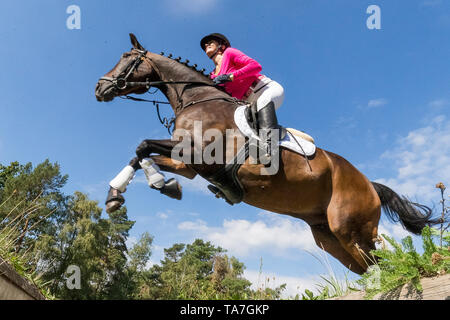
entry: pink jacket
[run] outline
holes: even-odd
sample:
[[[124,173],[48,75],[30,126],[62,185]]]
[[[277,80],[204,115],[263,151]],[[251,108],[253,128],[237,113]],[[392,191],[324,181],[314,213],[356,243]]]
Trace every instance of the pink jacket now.
[[[232,73],[234,78],[233,82],[228,82],[224,84],[225,89],[229,94],[238,99],[241,99],[255,80],[261,75],[260,72],[262,69],[261,65],[256,61],[235,48],[228,47],[223,54],[221,65],[218,75],[214,75],[214,71],[210,73],[210,78],[213,79],[219,75]]]

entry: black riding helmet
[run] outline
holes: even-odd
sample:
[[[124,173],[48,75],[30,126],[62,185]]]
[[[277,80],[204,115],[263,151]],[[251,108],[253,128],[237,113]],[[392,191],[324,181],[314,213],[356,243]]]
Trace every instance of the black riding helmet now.
[[[211,40],[215,40],[222,44],[223,44],[227,47],[230,47],[230,43],[228,39],[223,35],[219,33],[212,33],[202,38],[200,42],[201,47],[205,52],[205,44],[209,42]]]

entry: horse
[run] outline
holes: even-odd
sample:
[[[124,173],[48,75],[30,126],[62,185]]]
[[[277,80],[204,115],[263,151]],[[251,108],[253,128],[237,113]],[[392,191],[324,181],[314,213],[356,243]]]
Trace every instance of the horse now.
[[[329,253],[354,273],[361,274],[367,271],[368,267],[376,262],[370,252],[375,249],[378,239],[378,227],[382,207],[392,222],[400,222],[405,229],[414,234],[419,234],[424,227],[438,222],[431,218],[432,210],[426,206],[412,202],[405,197],[399,195],[385,185],[371,181],[345,159],[337,154],[317,147],[313,156],[305,156],[284,148],[279,149],[279,168],[275,174],[267,175],[261,174],[265,164],[251,162],[248,157],[235,173],[244,191],[242,202],[275,213],[291,216],[303,220],[309,225],[316,243],[322,249]],[[225,136],[227,130],[239,131],[234,120],[234,113],[240,104],[229,96],[222,88],[215,86],[207,75],[177,58],[155,53],[145,50],[134,35],[129,34],[133,49],[123,54],[114,68],[103,76],[96,85],[95,94],[98,101],[110,101],[117,97],[146,93],[151,86],[160,90],[165,96],[170,104],[175,115],[175,129],[183,129],[193,134],[195,121],[201,121],[203,131],[213,128]],[[192,179],[198,175],[207,179],[223,168],[225,163],[184,163],[171,157],[174,148],[178,142],[171,139],[156,140],[146,139],[136,148],[136,156],[130,161],[135,163],[145,158],[150,158],[164,171],[173,173]],[[122,204],[114,198],[115,210]],[[209,144],[205,142],[201,146],[203,151]],[[116,189],[116,195],[122,196]]]

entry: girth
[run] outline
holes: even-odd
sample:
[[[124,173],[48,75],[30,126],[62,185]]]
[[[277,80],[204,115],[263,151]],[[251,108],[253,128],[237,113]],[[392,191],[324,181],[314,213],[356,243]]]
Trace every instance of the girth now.
[[[236,204],[242,201],[244,196],[244,189],[237,176],[237,172],[241,166],[249,156],[249,150],[250,140],[247,140],[232,160],[221,169],[206,179],[214,185],[208,185],[208,189],[214,193],[218,197],[224,198],[226,202],[231,205]]]

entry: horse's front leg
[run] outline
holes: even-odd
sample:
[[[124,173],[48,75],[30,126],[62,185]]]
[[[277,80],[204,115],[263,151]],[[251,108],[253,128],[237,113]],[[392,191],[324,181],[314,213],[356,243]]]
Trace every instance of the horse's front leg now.
[[[147,139],[142,141],[140,145],[137,147],[136,152],[137,157],[141,160],[148,157],[152,154],[159,154],[170,158],[171,156],[172,150],[179,141],[173,141],[169,139],[157,140]]]
[[[197,174],[193,169],[189,167],[184,163],[180,161],[161,155],[153,155],[149,157],[158,165],[161,170],[183,176],[189,179],[193,179]]]
[[[125,200],[122,194],[126,191],[126,188],[133,178],[137,170],[142,169],[144,170],[149,186],[172,198],[180,200],[182,196],[181,185],[174,178],[165,181],[165,176],[160,170],[160,165],[162,170],[179,174],[191,179],[197,174],[194,171],[181,162],[173,160],[167,156],[161,155],[155,155],[147,158],[152,152],[159,152],[163,154],[170,155],[173,147],[176,143],[170,140],[144,140],[137,149],[138,157],[133,158],[130,162],[110,183],[110,188],[106,202],[106,211],[109,213],[114,212],[122,206]]]

